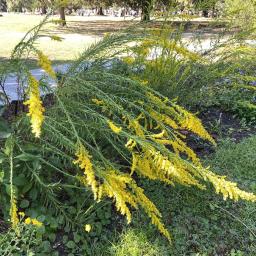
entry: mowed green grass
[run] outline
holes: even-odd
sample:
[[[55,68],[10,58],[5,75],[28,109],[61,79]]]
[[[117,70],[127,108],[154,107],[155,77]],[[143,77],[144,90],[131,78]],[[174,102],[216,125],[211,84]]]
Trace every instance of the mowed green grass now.
[[[37,47],[43,51],[49,58],[55,62],[64,62],[72,60],[76,58],[84,49],[92,44],[101,38],[97,35],[79,34],[75,31],[69,30],[63,30],[59,25],[53,24],[47,24],[45,27],[47,33],[57,35],[63,38],[62,42],[53,41],[50,38],[44,37],[39,40]],[[5,14],[4,12],[3,17],[0,17],[0,59],[4,60],[10,56],[16,44],[22,39],[26,32],[41,22],[44,17],[40,15],[10,14]],[[78,18],[67,17],[67,21],[78,20]],[[50,18],[51,19],[58,19],[58,15]]]

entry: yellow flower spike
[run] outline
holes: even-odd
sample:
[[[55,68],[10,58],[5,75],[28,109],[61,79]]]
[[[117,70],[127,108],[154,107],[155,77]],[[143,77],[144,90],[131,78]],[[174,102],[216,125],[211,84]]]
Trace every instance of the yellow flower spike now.
[[[43,104],[40,97],[39,83],[30,73],[28,78],[29,90],[29,100],[23,103],[25,104],[23,105],[28,105],[29,111],[28,116],[30,116],[31,120],[32,134],[33,132],[36,138],[40,137],[41,133],[41,127],[43,123],[44,118],[43,114],[45,110],[43,106]]]
[[[108,122],[109,126],[112,131],[117,134],[119,134],[122,130],[122,128],[121,127],[117,127],[113,122],[109,121]]]
[[[181,117],[178,121],[181,128],[189,130],[198,135],[202,138],[207,140],[216,146],[216,143],[209,133],[206,131],[202,124],[201,120],[195,116],[191,113],[187,111],[181,107],[177,105],[175,105],[175,107],[182,115],[182,119]]]
[[[113,198],[115,200],[115,204],[116,208],[121,214],[126,216],[127,222],[130,223],[131,221],[131,213],[129,208],[128,205],[130,205],[137,209],[137,205],[135,196],[129,191],[129,185],[133,180],[129,175],[125,174],[121,174],[114,170],[107,170],[103,173],[104,181],[105,181],[103,185],[104,194],[108,196],[109,198]]]
[[[205,180],[207,180],[212,183],[215,189],[217,194],[222,194],[225,201],[228,198],[238,201],[240,199],[253,202],[256,202],[256,196],[252,193],[244,191],[238,188],[236,183],[234,182],[228,181],[225,176],[220,176],[208,170],[202,170],[202,175]]]
[[[45,55],[40,51],[37,52],[38,56],[38,62],[39,66],[41,66],[46,72],[47,73],[53,78],[56,79],[56,75],[52,67],[51,61],[50,61],[46,55]]]
[[[11,220],[12,228],[15,228],[19,222],[19,220],[17,212],[18,211],[17,206],[17,202],[15,197],[13,197],[12,201],[11,199],[10,215]]]
[[[144,190],[136,185],[136,183],[132,183],[131,186],[136,196],[138,204],[140,204],[147,214],[151,219],[152,224],[156,226],[161,233],[170,241],[171,241],[171,237],[169,231],[166,229],[161,221],[161,214],[157,208],[154,204],[154,203],[150,201],[144,193]]]
[[[133,129],[136,135],[141,137],[143,138],[145,137],[143,129],[138,120],[134,119],[133,120],[129,120],[129,124],[128,128],[131,129]]]
[[[136,169],[138,164],[139,159],[138,161],[138,155],[136,153],[132,152],[132,160],[131,171],[130,176],[132,176],[132,175]]]
[[[90,224],[86,224],[84,227],[85,231],[89,233],[90,232],[92,228]]]
[[[93,165],[90,159],[91,159],[91,157],[88,152],[84,147],[83,145],[79,144],[77,147],[76,155],[77,159],[77,160],[74,161],[74,164],[77,164],[84,172],[84,176],[80,177],[78,177],[79,180],[86,185],[87,185],[91,186],[92,192],[93,190],[95,200],[97,199],[98,187],[98,186],[94,172],[93,167]]]
[[[155,139],[159,139],[164,137],[166,132],[164,129],[161,133],[157,134],[154,134],[150,136]]]
[[[153,29],[150,31],[153,36],[155,36],[160,37],[162,34],[162,29],[156,28],[154,29]]]

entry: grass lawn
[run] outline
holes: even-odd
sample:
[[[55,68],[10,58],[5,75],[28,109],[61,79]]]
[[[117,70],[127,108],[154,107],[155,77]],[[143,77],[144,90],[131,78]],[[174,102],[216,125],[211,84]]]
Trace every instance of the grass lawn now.
[[[46,27],[48,32],[61,36],[64,40],[61,42],[56,42],[46,37],[39,39],[39,48],[45,52],[53,61],[58,63],[73,60],[87,47],[98,40],[104,33],[116,30],[122,26],[123,22],[110,20],[108,21],[95,17],[89,18],[85,17],[67,16],[67,28],[62,28],[58,25],[48,24]],[[9,57],[16,44],[20,41],[27,31],[39,23],[43,18],[43,16],[37,15],[13,14],[8,14],[4,13],[2,18],[0,16],[0,59],[4,60],[4,59]],[[58,20],[58,15],[53,18]]]

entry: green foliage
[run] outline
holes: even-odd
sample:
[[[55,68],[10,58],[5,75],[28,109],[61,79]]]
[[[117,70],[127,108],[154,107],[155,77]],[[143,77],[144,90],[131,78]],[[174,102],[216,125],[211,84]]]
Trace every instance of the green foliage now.
[[[37,247],[41,245],[42,241],[40,233],[38,232],[38,228],[34,227],[31,225],[27,225],[21,222],[18,226],[16,231],[11,229],[9,230],[5,233],[1,233],[0,236],[0,251],[1,255],[6,256],[10,255],[17,256],[24,255],[31,256],[35,255],[35,251]]]
[[[109,255],[122,256],[157,256],[159,255],[164,256],[169,255],[169,253],[167,247],[163,246],[161,246],[157,240],[153,242],[149,240],[147,236],[143,231],[136,229],[128,229],[123,232],[120,236],[117,243],[113,243],[113,244],[110,248],[108,253]]]
[[[255,122],[256,114],[255,110],[256,104],[255,98],[256,96],[255,83],[256,79],[255,70],[255,49],[250,46],[245,44],[245,45],[229,47],[228,45],[224,45],[220,55],[218,61],[205,68],[205,72],[209,75],[209,83],[202,87],[201,95],[202,99],[200,103],[205,106],[218,106],[224,110],[230,111],[248,122]],[[235,43],[237,39],[242,45],[242,40],[234,38]],[[251,36],[247,33],[247,37]]]

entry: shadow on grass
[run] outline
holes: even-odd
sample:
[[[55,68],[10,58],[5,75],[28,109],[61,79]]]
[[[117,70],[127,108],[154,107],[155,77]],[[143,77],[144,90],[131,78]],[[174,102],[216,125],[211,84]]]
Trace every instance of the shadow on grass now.
[[[118,21],[102,20],[96,20],[94,21],[68,21],[66,27],[60,27],[56,30],[61,33],[75,33],[87,35],[93,35],[102,36],[106,33],[119,31],[123,29],[128,28],[135,25],[139,28],[145,28],[143,27],[154,28],[161,28],[164,24],[160,21],[152,21],[148,23],[142,23],[137,21],[129,20]],[[204,32],[219,33],[219,28],[223,28],[224,24],[216,23],[209,21],[166,21],[167,26],[173,27],[179,30],[182,26],[185,32],[192,32],[199,31]]]
[[[68,21],[66,27],[60,27],[59,26],[58,31],[62,33],[74,33],[88,35],[93,35],[102,36],[106,33],[112,32],[116,32],[122,29],[127,28],[131,26],[136,24],[138,22],[128,21],[120,21],[98,20],[96,21]]]

